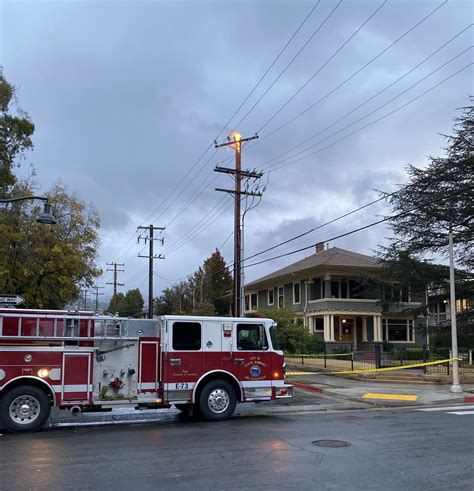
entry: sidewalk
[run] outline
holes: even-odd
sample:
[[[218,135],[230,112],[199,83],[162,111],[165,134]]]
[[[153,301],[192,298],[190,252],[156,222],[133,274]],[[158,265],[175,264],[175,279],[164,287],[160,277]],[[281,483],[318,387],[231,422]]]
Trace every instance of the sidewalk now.
[[[296,390],[317,391],[324,395],[344,399],[355,402],[370,404],[377,407],[428,405],[442,403],[458,404],[468,402],[474,402],[474,384],[462,385],[464,392],[460,394],[450,393],[450,385],[416,384],[407,383],[379,382],[368,380],[349,379],[325,374],[309,375],[296,375],[287,377],[288,383],[295,383]]]

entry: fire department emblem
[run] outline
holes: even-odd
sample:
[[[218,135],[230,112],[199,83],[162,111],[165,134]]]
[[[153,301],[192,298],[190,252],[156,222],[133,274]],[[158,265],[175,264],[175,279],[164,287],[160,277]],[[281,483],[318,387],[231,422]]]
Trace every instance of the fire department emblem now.
[[[259,365],[252,365],[250,368],[250,375],[253,377],[259,377],[261,373],[261,369]]]

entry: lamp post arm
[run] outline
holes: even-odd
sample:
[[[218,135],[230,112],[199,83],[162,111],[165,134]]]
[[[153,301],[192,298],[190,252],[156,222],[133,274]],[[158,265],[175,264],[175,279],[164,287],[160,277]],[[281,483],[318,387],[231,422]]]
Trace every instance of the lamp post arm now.
[[[35,196],[24,196],[26,197],[21,197],[5,199],[0,199],[0,203],[9,203],[22,201],[31,200],[41,200],[45,202],[49,202],[47,197]]]

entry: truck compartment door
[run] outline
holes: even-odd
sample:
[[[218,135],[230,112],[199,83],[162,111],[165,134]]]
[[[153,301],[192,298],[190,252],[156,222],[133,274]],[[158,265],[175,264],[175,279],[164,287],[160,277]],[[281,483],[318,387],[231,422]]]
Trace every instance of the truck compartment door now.
[[[157,392],[159,385],[159,340],[140,340],[139,349],[139,377],[138,388],[139,392]]]
[[[91,353],[64,353],[63,358],[62,395],[63,402],[88,402],[90,393],[92,389],[91,378]]]

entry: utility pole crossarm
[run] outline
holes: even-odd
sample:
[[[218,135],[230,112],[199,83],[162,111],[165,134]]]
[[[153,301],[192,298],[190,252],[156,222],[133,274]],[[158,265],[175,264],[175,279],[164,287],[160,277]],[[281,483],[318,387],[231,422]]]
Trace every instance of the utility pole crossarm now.
[[[260,178],[263,176],[263,172],[246,170],[241,170],[239,174],[243,177],[252,178]],[[228,168],[224,167],[216,166],[214,170],[216,172],[226,173],[229,174],[234,174],[234,176],[237,172],[236,169]]]
[[[263,195],[261,192],[240,191],[238,191],[227,189],[219,188],[215,188],[216,191],[222,192],[226,192],[232,194],[238,195],[255,196],[259,197]]]
[[[219,148],[221,147],[233,145],[237,143],[242,143],[253,140],[258,139],[259,137],[256,133],[254,136],[245,138],[240,138],[237,140],[234,139],[232,142],[232,140],[228,140],[230,141],[219,144],[215,143],[215,148]]]

